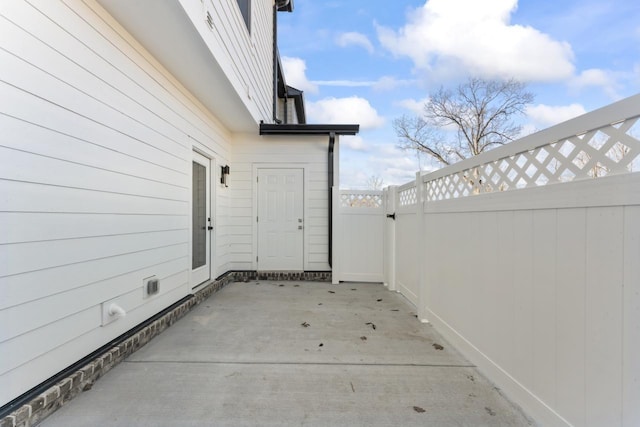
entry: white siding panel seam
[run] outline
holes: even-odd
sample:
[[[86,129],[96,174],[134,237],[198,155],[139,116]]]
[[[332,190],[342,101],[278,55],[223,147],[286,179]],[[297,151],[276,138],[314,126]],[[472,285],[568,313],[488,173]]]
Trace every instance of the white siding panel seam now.
[[[258,65],[255,59],[255,48],[252,41],[253,35],[249,35],[247,32],[239,31],[232,32],[228,31],[225,35],[220,37],[223,45],[232,64],[236,75],[241,82],[245,90],[249,87],[254,88],[251,90],[252,97],[257,96],[261,98],[261,102],[257,102],[256,105],[261,111],[261,117],[269,117],[268,107],[270,103],[265,97],[264,91],[256,90],[260,87],[256,72]],[[245,24],[239,10],[235,13],[229,9],[222,7],[215,8],[220,22],[231,22],[235,21],[236,26],[245,27]],[[218,25],[224,29],[228,29],[228,26],[222,25]],[[222,9],[226,16],[219,15]],[[244,54],[237,55],[237,52],[243,52]],[[251,52],[247,56],[246,52]],[[253,32],[257,31],[254,27]],[[228,16],[229,13],[234,16]],[[245,38],[241,41],[239,38]],[[231,7],[235,7],[234,3]]]
[[[187,232],[190,228],[161,228],[163,229],[132,232],[122,233],[100,234],[81,236],[77,236],[65,238],[46,239],[42,239],[22,241],[13,241],[9,243],[0,243],[0,247],[21,244],[52,242],[59,242],[106,237],[129,236],[136,235],[140,236],[155,233],[159,233],[177,231],[182,231]]]
[[[146,105],[117,86],[102,78],[97,74],[54,47],[31,32],[27,29],[6,18],[5,19],[12,23],[18,28],[49,49],[74,66],[84,71],[87,75],[97,80],[87,87],[92,89],[103,84],[107,86],[116,93],[120,94],[124,98],[136,104],[144,110],[160,119],[167,125],[180,132],[182,131],[170,120],[168,120],[155,112]],[[80,88],[71,84],[64,79],[54,74],[51,67],[46,70],[16,53],[3,49],[17,57],[19,59],[29,64],[56,79],[90,96],[97,101],[102,102],[99,98],[93,96],[84,91]],[[104,60],[112,69],[118,69],[105,59]],[[100,57],[96,53],[87,46],[83,45],[90,51]],[[82,43],[81,41],[74,37],[77,42]],[[54,58],[48,58],[50,62]],[[67,34],[71,37],[74,35]],[[146,92],[151,95],[147,90]]]
[[[96,326],[92,321],[96,316],[98,308],[94,306],[81,311],[80,312],[71,314],[59,320],[63,322],[66,321],[73,324],[74,334],[67,339],[57,343],[58,345],[39,352],[28,358],[7,369],[0,369],[0,375],[5,375],[6,373],[25,365],[35,358],[56,348],[62,347],[66,344],[92,331]],[[71,321],[74,317],[78,317],[84,313],[85,315],[83,321],[77,321],[80,319],[75,319],[72,323]],[[6,341],[1,344],[6,345]]]
[[[106,40],[123,56],[129,60],[131,64],[153,81],[163,92],[167,94],[193,116],[199,120],[202,128],[179,113],[153,93],[144,88],[134,79],[122,71],[120,67],[114,68],[130,81],[144,90],[192,127],[200,132],[205,138],[212,133],[222,136],[220,130],[227,131],[213,115],[191,94],[184,88],[152,57],[138,43],[132,44],[130,38],[123,35],[123,30],[114,27],[111,20],[107,21],[101,12],[95,10],[92,5],[86,4],[93,14],[95,13],[111,34],[105,34],[99,29],[88,22],[78,11],[67,6],[84,21],[98,34]],[[160,79],[139,64],[139,60],[134,59],[131,55],[123,50],[109,36],[116,35],[121,42],[137,55],[141,57],[153,71],[161,77]],[[86,45],[90,49],[99,57],[105,61],[110,62],[100,54]],[[181,96],[177,96],[171,91],[167,90],[167,86],[171,87]],[[85,44],[81,40],[76,38],[80,43]],[[211,126],[211,122],[219,127]],[[213,140],[209,141],[214,144]]]
[[[73,114],[77,116],[111,130],[126,137],[148,146],[155,150],[160,151],[183,162],[188,161],[183,157],[178,155],[135,136],[127,133],[116,127],[114,127],[95,119],[85,115],[79,112],[41,96],[26,89],[20,87],[4,80],[0,79],[1,82],[15,89],[46,102],[50,104]],[[186,148],[183,145],[182,148]]]
[[[100,304],[105,300],[116,298],[120,296],[139,291],[142,292],[142,283],[137,282],[127,287],[128,289],[119,291],[101,299],[84,306],[71,311],[67,308],[62,316],[46,319],[41,314],[40,318],[34,319],[28,327],[24,327],[24,325],[15,325],[9,330],[3,330],[0,334],[0,344],[14,339],[84,311],[90,308]],[[189,269],[186,268],[158,277],[161,284],[161,289],[159,294],[153,296],[153,298],[168,292],[187,283],[183,280],[180,280],[179,276],[188,275]],[[76,288],[68,291],[55,294],[20,305],[31,306],[35,306],[44,304],[48,304],[48,299],[53,298],[65,298],[65,294],[69,294],[69,292],[76,292],[82,288]],[[5,315],[6,311],[17,311],[7,308],[0,311],[0,315],[3,320],[3,323],[8,324],[7,319],[13,317],[11,314]],[[167,286],[171,279],[178,277],[178,281],[171,286]],[[143,305],[147,301],[152,300],[140,300],[138,306]],[[48,308],[39,307],[39,311],[44,312]],[[81,287],[86,289],[89,285]],[[67,306],[71,304],[67,300]]]
[[[37,70],[58,82],[89,98],[123,116],[137,123],[141,126],[183,148],[185,147],[185,143],[176,140],[167,135],[163,134],[157,130],[157,128],[150,126],[144,122],[126,113],[121,109],[117,108],[85,91],[76,86],[75,86],[46,70],[27,60],[3,48],[0,48],[2,50],[21,62]],[[110,88],[120,93],[120,92],[107,82],[100,80],[110,86]],[[51,100],[48,100],[61,107],[62,105]],[[138,103],[136,103],[148,111],[150,111]],[[174,127],[170,122],[164,122]],[[70,111],[74,111],[70,108],[66,108]],[[27,89],[21,88],[22,90],[28,91]],[[69,95],[65,93],[66,97]],[[59,91],[62,93],[65,91]],[[130,97],[129,99],[133,101]]]
[[[188,123],[188,120],[175,111],[169,104],[165,102],[130,76],[123,72],[122,67],[117,67],[108,59],[102,56],[88,45],[80,38],[71,33],[64,28],[65,33],[106,63],[109,67],[118,73],[118,74],[153,98],[169,111]],[[58,51],[53,47],[43,42],[46,45],[73,63],[97,78],[117,91],[138,104],[153,114],[163,119],[165,123],[179,130],[174,124],[175,120],[163,118],[136,100],[114,86],[104,79],[100,78],[98,75],[63,53]],[[158,89],[161,89],[162,93],[167,93],[176,101],[192,113],[191,109],[180,99],[177,98],[167,90],[164,84],[160,82],[149,73],[144,70],[135,60],[131,58],[124,52],[114,43],[109,40],[113,48],[117,49],[119,53],[129,59],[133,65],[143,72],[158,85]],[[102,34],[82,17],[75,8],[68,7],[72,12],[85,22],[86,25],[101,36],[108,40],[108,38]],[[50,20],[52,19],[45,13],[39,10],[40,13]],[[161,71],[154,67],[154,71],[163,74]],[[210,131],[216,132],[214,128],[208,126]],[[34,9],[38,10],[37,6],[32,5]],[[169,83],[182,92],[171,82]],[[55,25],[59,25],[56,22],[52,21]],[[203,132],[206,136],[209,132]],[[203,121],[206,127],[206,121]]]
[[[40,131],[49,133],[47,136],[51,138],[50,133],[54,133],[61,137],[70,138],[73,142],[90,145],[96,147],[101,150],[105,150],[120,156],[142,162],[165,171],[169,171],[173,173],[178,174],[186,180],[188,175],[184,170],[180,170],[156,163],[145,157],[136,156],[130,153],[125,153],[108,146],[72,135],[46,126],[42,124],[33,122],[4,112],[0,112],[0,116],[27,124],[36,127]],[[7,135],[0,135],[2,146],[9,148],[16,148],[10,145],[11,141],[5,139]],[[0,117],[0,123],[6,131],[8,127],[8,123]],[[15,143],[16,145],[25,143],[21,141]],[[25,133],[25,129],[23,128],[19,131]],[[71,141],[65,141],[67,145]],[[43,154],[34,152],[34,154]],[[178,179],[174,179],[176,182]]]
[[[111,169],[70,160],[69,159],[38,153],[33,151],[29,151],[13,147],[3,144],[0,138],[0,149],[2,148],[30,155],[36,156],[61,162],[79,166],[93,170],[97,170],[114,174],[133,178],[139,180],[160,184],[179,189],[188,190],[190,187],[183,185],[179,185],[172,182],[164,181],[155,179]],[[176,200],[182,200],[181,198]]]
[[[143,195],[136,193],[129,193],[96,189],[78,186],[61,185],[35,181],[16,179],[9,179],[0,177],[0,181],[14,182],[30,184],[69,189],[74,189],[100,193],[119,195],[130,196],[138,198],[175,202],[186,205],[190,201],[183,199],[176,199],[159,197],[155,196]],[[0,211],[4,212],[6,211],[0,210]]]
[[[148,251],[182,245],[190,243],[188,240],[184,241],[150,247],[148,247],[133,251],[116,253],[100,257],[91,258],[87,258],[76,261],[63,264],[44,266],[46,267],[32,269],[23,271],[11,272],[0,276],[0,278],[4,278],[9,277],[41,271],[43,271],[61,267],[82,264],[89,262],[103,260],[116,257],[141,253]]]
[[[188,257],[185,249],[187,245],[183,244],[181,249],[178,245],[169,247],[138,252],[132,256],[127,254],[106,258],[83,264],[58,267],[42,270],[35,274],[20,274],[9,277],[0,278],[0,286],[3,290],[4,298],[0,300],[0,309],[4,309],[34,301],[53,295],[61,294],[73,289],[81,289],[142,271],[154,269],[182,260],[187,263]],[[36,285],[45,279],[51,281],[47,289],[48,294],[44,294]]]
[[[112,276],[102,277],[99,280],[91,282],[45,295],[41,294],[31,299],[24,299],[16,300],[4,306],[0,306],[0,310],[6,310],[24,305],[54,296],[76,291],[96,285],[100,283],[110,281],[122,277],[158,267],[176,262],[188,262],[188,256],[180,256],[160,260],[152,264],[139,266],[135,269],[122,272]],[[159,280],[163,280],[162,276]]]
[[[0,116],[0,156],[6,165],[0,171],[0,223],[9,224],[9,232],[0,239],[0,324],[9,325],[0,332],[2,348],[8,355],[1,365],[0,386],[3,401],[18,395],[131,327],[190,293],[190,201],[191,149],[197,149],[213,158],[216,165],[230,163],[232,134],[176,79],[94,0],[43,1],[26,0],[0,4],[0,62],[7,66],[0,69],[0,99],[5,99]],[[236,266],[250,267],[251,227],[244,225],[247,214],[231,217],[229,223],[239,224],[235,230],[215,230],[217,253],[212,265],[220,267],[218,274]],[[125,302],[127,318],[100,328],[100,303],[114,299]],[[215,187],[216,225],[226,216],[231,204],[231,191]],[[155,274],[161,281],[160,294],[144,300],[143,279]],[[251,86],[252,103],[265,99],[258,85],[264,85],[269,96],[269,79],[260,80]],[[259,52],[245,52],[248,68],[261,61]],[[260,13],[269,11],[268,5],[261,5]],[[231,232],[248,233],[238,239]],[[235,0],[225,0],[228,7]]]

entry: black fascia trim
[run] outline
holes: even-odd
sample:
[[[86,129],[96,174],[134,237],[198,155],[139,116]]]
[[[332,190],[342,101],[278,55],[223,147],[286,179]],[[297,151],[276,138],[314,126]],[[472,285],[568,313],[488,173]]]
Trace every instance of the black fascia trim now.
[[[279,6],[277,10],[280,12],[293,12],[294,7],[293,2],[294,4],[294,0],[290,0],[285,6],[280,7]]]
[[[306,116],[304,104],[304,95],[303,91],[287,85],[287,97],[294,99],[297,118],[298,120],[298,124],[306,124]]]
[[[277,92],[279,98],[284,98],[287,94],[287,90],[288,86],[286,83],[285,77],[283,73],[283,68],[279,51],[277,51]]]
[[[261,123],[259,134],[262,135],[285,135],[289,134],[294,135],[331,135],[332,133],[336,135],[356,135],[359,131],[359,124],[341,124],[337,125],[327,124],[273,124]]]

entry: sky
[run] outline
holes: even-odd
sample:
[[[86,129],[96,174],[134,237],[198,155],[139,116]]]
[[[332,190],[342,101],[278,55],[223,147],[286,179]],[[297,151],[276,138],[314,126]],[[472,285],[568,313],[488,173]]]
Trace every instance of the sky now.
[[[392,122],[400,116],[419,114],[428,95],[441,87],[453,88],[470,77],[493,79],[513,78],[524,82],[536,98],[520,120],[525,134],[540,130],[640,92],[640,1],[634,0],[366,0],[294,0],[294,12],[278,14],[278,42],[287,84],[304,91],[308,123],[359,123],[361,132],[356,136],[340,138],[341,188],[366,189],[373,177],[381,178],[385,185],[398,185],[413,179],[417,170],[432,170],[437,166],[427,159],[418,159],[414,152],[400,150]]]

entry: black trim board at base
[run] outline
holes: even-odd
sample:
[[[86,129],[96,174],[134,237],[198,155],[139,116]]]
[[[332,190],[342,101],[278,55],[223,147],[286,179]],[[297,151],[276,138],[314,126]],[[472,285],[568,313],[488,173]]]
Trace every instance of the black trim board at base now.
[[[170,306],[126,332],[63,370],[27,392],[6,404],[0,408],[0,418],[2,418],[40,394],[91,361],[95,359],[100,355],[105,353],[110,349],[121,343],[155,321],[190,299],[194,298],[194,295],[188,295]]]

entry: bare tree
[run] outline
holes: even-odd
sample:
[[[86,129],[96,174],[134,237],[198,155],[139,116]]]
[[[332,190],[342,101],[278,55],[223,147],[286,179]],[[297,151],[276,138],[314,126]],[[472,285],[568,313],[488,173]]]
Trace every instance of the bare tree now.
[[[372,175],[367,179],[365,184],[367,189],[370,190],[382,190],[384,186],[384,179],[379,176],[375,175]]]
[[[393,125],[400,142],[400,148],[426,153],[445,166],[481,153],[498,145],[504,145],[519,135],[522,128],[513,121],[514,116],[523,114],[527,105],[534,101],[534,95],[527,91],[524,84],[514,80],[502,81],[472,78],[461,84],[453,91],[442,88],[432,94],[424,106],[424,110],[422,116],[403,116],[395,120]],[[455,137],[450,136],[455,132]]]

